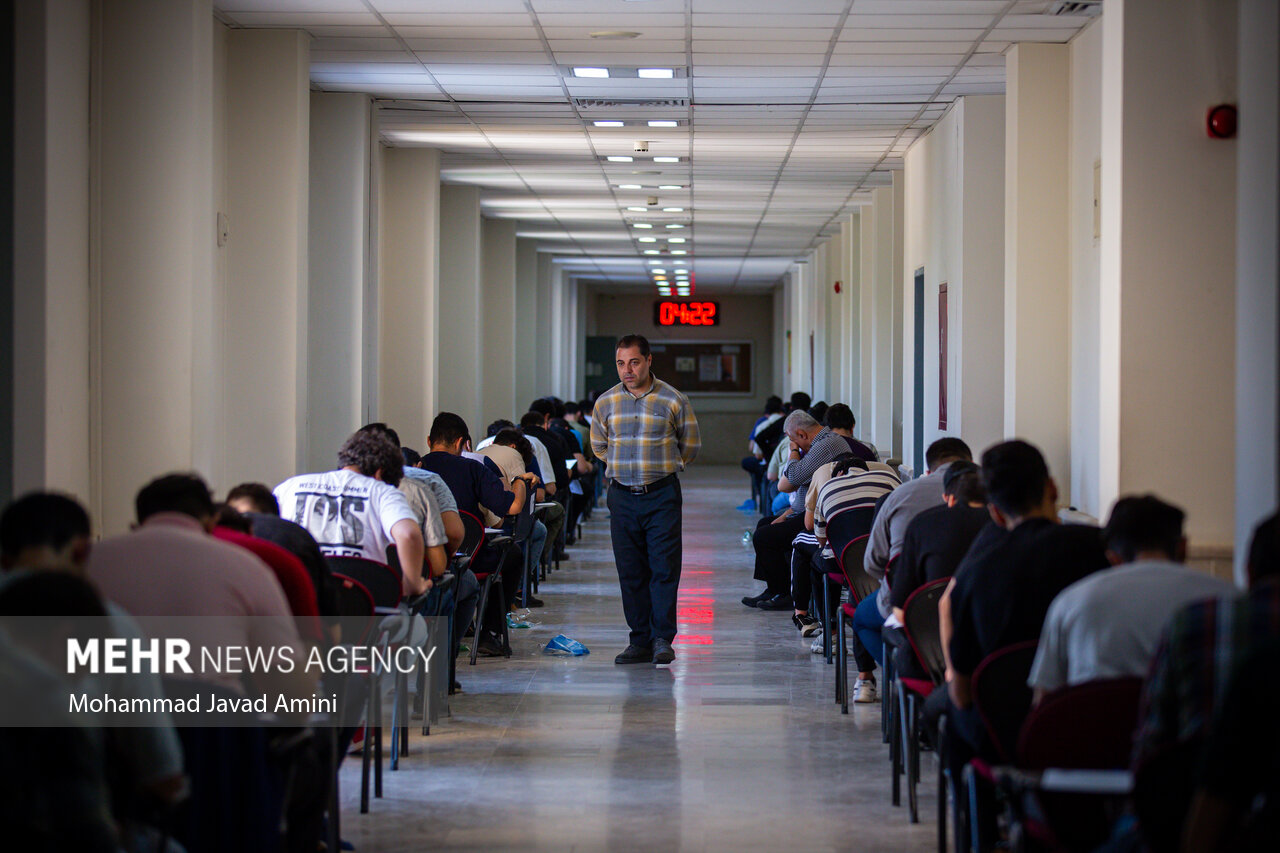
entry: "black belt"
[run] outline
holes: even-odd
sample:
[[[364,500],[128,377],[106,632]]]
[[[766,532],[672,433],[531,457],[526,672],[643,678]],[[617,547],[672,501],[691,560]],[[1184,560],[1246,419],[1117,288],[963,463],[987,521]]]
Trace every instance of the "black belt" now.
[[[620,489],[635,495],[643,495],[660,489],[677,482],[677,475],[673,473],[647,484],[638,486],[631,486],[625,485],[616,480],[612,480],[612,485]]]

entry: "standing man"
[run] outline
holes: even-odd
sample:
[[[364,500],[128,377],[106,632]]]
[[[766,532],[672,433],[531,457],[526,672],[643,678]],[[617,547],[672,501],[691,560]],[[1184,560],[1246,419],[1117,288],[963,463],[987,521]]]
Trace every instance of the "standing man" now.
[[[651,374],[651,351],[646,337],[627,334],[616,346],[616,366],[621,382],[596,400],[589,433],[595,455],[605,460],[610,484],[607,497],[614,553],[619,575],[624,612],[630,630],[629,647],[615,658],[615,664],[647,663],[670,664],[675,656],[672,644],[676,631],[676,603],[681,567],[682,496],[676,474],[694,459],[701,444],[698,426],[687,396]]]

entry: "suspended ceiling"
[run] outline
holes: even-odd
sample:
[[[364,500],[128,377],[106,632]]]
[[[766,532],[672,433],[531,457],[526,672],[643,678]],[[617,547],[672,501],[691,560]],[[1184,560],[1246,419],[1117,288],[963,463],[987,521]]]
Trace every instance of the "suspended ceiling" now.
[[[962,95],[1004,93],[1004,53],[1013,42],[1066,42],[1089,21],[1083,6],[1040,0],[214,0],[219,18],[232,27],[298,27],[313,35],[311,78],[315,90],[368,93],[379,101],[379,131],[387,145],[432,147],[442,151],[442,181],[480,186],[485,216],[518,219],[520,236],[536,239],[571,274],[603,290],[654,292],[652,268],[691,269],[698,292],[757,292],[773,288],[791,263],[837,230],[840,217],[868,199],[871,188],[888,186],[908,147]],[[609,68],[608,79],[574,76],[574,68]],[[673,69],[673,79],[641,78],[637,69]],[[624,121],[623,127],[596,127],[596,121]],[[678,122],[676,127],[650,127],[648,121]]]

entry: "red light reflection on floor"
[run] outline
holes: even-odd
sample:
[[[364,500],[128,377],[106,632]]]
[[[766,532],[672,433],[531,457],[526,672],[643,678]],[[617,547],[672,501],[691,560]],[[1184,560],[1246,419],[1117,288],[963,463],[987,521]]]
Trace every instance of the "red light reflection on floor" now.
[[[713,610],[709,607],[678,607],[677,615],[679,624],[711,625],[714,620]]]
[[[697,571],[685,570],[680,574],[685,575],[709,575],[714,573],[710,571],[700,570]]]

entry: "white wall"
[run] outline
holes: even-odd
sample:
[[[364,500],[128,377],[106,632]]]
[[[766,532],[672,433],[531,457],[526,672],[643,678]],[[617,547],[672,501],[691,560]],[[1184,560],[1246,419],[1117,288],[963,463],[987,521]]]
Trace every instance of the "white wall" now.
[[[1095,164],[1101,165],[1102,32],[1099,20],[1088,25],[1070,44],[1069,200],[1070,298],[1071,457],[1070,504],[1100,519],[1105,509],[1101,504],[1099,463],[1100,455],[1100,389],[1102,381],[1099,355],[1100,343],[1100,239],[1095,236]]]
[[[920,266],[925,270],[924,447],[944,434],[962,437],[976,453],[1003,437],[1003,244],[1004,100],[1002,96],[970,96],[959,99],[938,124],[907,151],[904,172],[903,375],[903,458],[913,469],[924,471],[924,459],[914,460],[912,429],[914,413],[914,273]],[[948,429],[938,429],[939,354],[937,306],[940,283],[948,283],[949,342],[948,355],[949,408]]]
[[[537,329],[538,261],[537,245],[534,241],[518,237],[516,252],[516,315],[518,319],[518,333],[513,349],[516,355],[515,396],[514,406],[517,416],[523,414],[528,403],[544,392],[539,390],[537,367],[538,339]],[[518,421],[518,417],[510,417],[514,421]]]
[[[479,424],[472,429],[480,430],[497,418],[512,419],[512,413],[517,406],[515,389],[516,367],[515,363],[516,317],[516,224],[515,220],[482,219],[481,275],[483,291],[482,338],[486,345],[482,347],[482,410]]]

